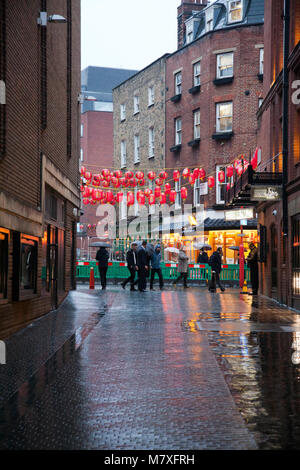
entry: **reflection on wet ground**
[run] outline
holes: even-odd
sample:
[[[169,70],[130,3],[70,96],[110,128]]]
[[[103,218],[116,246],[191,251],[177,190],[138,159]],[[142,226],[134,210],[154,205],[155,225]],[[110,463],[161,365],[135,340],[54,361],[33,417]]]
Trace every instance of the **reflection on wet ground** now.
[[[199,314],[198,329],[206,331],[210,345],[214,352],[236,404],[259,448],[264,450],[279,449],[300,449],[300,327],[300,316],[285,309],[274,309],[274,305],[261,299],[253,305],[249,313],[240,314],[236,313],[207,313]]]

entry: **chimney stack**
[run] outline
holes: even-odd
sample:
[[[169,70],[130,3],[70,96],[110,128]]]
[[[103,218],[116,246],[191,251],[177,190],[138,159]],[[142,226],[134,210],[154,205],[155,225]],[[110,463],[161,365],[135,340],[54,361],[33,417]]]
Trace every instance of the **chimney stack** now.
[[[200,11],[207,6],[209,2],[206,0],[197,0],[191,1],[193,0],[187,1],[181,0],[181,5],[178,7],[177,12],[178,34],[178,50],[182,47],[184,43],[185,33],[185,21],[191,16],[193,11]]]

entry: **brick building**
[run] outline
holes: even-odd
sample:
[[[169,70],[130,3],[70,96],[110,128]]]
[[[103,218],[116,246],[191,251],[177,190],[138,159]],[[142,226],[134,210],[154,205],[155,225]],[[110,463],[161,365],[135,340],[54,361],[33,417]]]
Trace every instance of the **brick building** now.
[[[81,86],[82,102],[80,151],[81,157],[81,164],[89,171],[93,173],[99,173],[101,169],[105,168],[112,169],[113,165],[114,143],[113,145],[113,106],[112,89],[120,83],[128,78],[138,71],[134,70],[122,69],[90,66],[81,71]],[[97,206],[83,206],[83,214],[80,219],[77,247],[77,258],[87,258],[94,255],[94,250],[89,249],[89,241],[91,237],[96,237],[96,228],[99,218],[96,214]]]
[[[33,0],[29,3],[24,0],[0,0],[0,82],[3,86],[0,108],[0,333],[2,339],[58,305],[70,289],[75,288],[75,264],[76,228],[80,207],[79,180],[79,140],[80,112],[78,98],[80,91],[80,0]]]
[[[167,54],[166,54],[113,89],[114,115],[114,169],[131,170],[134,174],[141,169],[146,175],[150,169],[157,173],[165,167],[165,71]],[[126,198],[124,197],[120,213],[122,219],[126,206]],[[139,205],[135,203],[135,215],[139,213]],[[149,183],[146,177],[146,183],[151,185],[153,181]]]
[[[222,244],[225,252],[225,258],[236,261],[236,255],[226,246],[236,243],[234,230],[239,224],[224,224],[224,207],[227,178],[221,185],[218,181],[217,174],[241,155],[248,159],[257,147],[257,127],[256,114],[263,96],[264,12],[264,0],[227,1],[223,0],[206,5],[200,1],[189,3],[183,1],[178,8],[178,50],[168,56],[166,63],[166,166],[168,170],[203,167],[207,174],[215,177],[216,187],[210,190],[197,179],[193,188],[183,178],[174,186],[178,194],[176,204],[180,212],[181,202],[180,191],[182,184],[187,186],[189,195],[185,202],[193,204],[196,208],[201,202],[205,208],[205,225],[207,241],[215,247]],[[256,222],[252,219],[248,228],[256,228]],[[230,238],[226,239],[226,228],[230,233]]]

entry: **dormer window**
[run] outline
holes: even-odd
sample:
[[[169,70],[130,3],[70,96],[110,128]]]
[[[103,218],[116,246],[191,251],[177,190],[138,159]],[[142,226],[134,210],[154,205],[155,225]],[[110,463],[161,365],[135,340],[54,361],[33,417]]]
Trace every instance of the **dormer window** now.
[[[231,23],[242,21],[243,17],[243,2],[242,0],[232,1],[230,0],[228,3],[228,22]]]
[[[193,41],[194,29],[194,22],[195,21],[191,20],[186,23],[186,40],[187,44]]]
[[[213,7],[206,12],[206,32],[214,30],[213,29]]]

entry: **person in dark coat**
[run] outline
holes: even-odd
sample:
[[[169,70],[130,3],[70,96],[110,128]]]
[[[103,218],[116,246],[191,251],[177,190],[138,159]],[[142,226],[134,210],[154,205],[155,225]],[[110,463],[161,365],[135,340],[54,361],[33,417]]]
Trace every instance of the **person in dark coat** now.
[[[156,272],[159,278],[159,282],[160,290],[162,290],[164,285],[161,267],[161,248],[159,244],[156,244],[154,252],[150,255],[151,267],[150,288],[150,290],[153,290],[153,285]]]
[[[138,281],[139,280],[135,280],[135,277],[138,270],[137,261],[137,243],[133,243],[131,244],[131,248],[132,249],[128,250],[126,258],[127,264],[128,269],[130,273],[130,275],[126,280],[121,283],[123,289],[125,289],[127,283],[130,282],[131,286],[131,291],[135,291],[136,290],[134,286],[137,285]]]
[[[106,278],[108,266],[109,254],[105,247],[99,247],[101,248],[97,251],[96,258],[97,262],[98,260],[98,266],[100,277],[102,289],[105,290],[107,282]]]
[[[258,251],[256,246],[252,242],[249,244],[250,252],[246,260],[247,264],[247,265],[250,269],[250,278],[252,289],[252,294],[249,295],[257,295],[258,291],[259,284],[258,271]]]
[[[200,251],[200,252],[197,259],[197,264],[208,264],[209,259],[208,256],[208,255],[204,249],[203,247]]]
[[[222,268],[222,249],[220,246],[211,256],[209,259],[209,265],[211,266],[212,274],[212,282],[209,287],[209,291],[211,292],[215,292],[216,290],[216,285],[220,286],[221,291],[225,291],[225,289],[222,285],[220,281],[220,275]],[[215,279],[215,282],[213,282],[213,279]]]
[[[147,273],[149,270],[149,259],[148,255],[146,251],[147,241],[143,241],[141,247],[138,249],[137,254],[138,277],[138,288],[140,292],[144,292],[146,289],[147,279]]]

